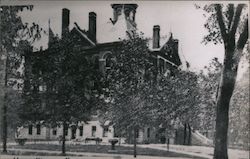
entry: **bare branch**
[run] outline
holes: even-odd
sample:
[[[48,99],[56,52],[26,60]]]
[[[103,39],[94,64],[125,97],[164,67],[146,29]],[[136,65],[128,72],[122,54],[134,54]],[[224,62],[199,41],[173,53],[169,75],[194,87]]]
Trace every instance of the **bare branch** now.
[[[215,8],[217,17],[217,19],[220,29],[222,37],[224,41],[225,43],[227,39],[227,34],[224,21],[223,18],[221,6],[220,4],[215,4]]]
[[[249,34],[248,31],[248,19],[247,17],[244,25],[244,28],[241,34],[240,35],[239,39],[237,43],[237,49],[241,49],[239,50],[243,49],[247,41],[249,35],[247,34]]]
[[[235,15],[234,16],[234,20],[232,24],[232,28],[230,30],[230,35],[234,37],[235,34],[239,23],[242,10],[245,5],[243,4],[239,4],[236,9]]]

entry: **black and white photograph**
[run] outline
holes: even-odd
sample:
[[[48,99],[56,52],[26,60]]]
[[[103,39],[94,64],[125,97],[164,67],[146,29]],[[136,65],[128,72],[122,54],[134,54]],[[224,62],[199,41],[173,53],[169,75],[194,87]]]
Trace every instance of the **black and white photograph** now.
[[[249,0],[236,1],[230,0],[226,1],[164,0],[159,1],[143,0],[123,0],[119,1],[105,0],[100,1],[82,0],[0,0],[0,159],[158,159],[250,159],[250,108],[249,101],[250,85],[249,72],[250,68],[249,41]]]

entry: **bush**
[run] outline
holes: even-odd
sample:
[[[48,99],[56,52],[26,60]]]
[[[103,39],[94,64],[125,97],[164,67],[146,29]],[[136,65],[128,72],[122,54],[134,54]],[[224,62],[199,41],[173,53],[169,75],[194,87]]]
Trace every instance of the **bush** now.
[[[23,138],[19,139],[15,139],[16,143],[17,143],[22,146],[24,145],[27,140],[26,138]]]

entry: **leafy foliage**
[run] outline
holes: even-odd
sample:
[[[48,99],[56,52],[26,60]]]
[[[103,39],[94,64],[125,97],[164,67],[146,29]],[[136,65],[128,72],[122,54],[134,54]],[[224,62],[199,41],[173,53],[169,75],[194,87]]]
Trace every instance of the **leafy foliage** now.
[[[198,76],[194,73],[186,71],[182,71],[175,68],[169,68],[172,72],[168,74],[161,74],[157,72],[156,64],[147,47],[147,40],[138,35],[129,40],[125,40],[117,50],[115,50],[112,68],[107,72],[108,89],[109,95],[107,114],[108,118],[112,120],[117,128],[121,130],[126,130],[128,131],[135,127],[141,127],[152,125],[156,127],[164,127],[169,129],[167,130],[174,130],[176,123],[179,127],[182,122],[190,122],[193,126],[197,125],[195,118],[198,117],[199,111],[199,93]]]
[[[109,105],[108,112],[111,112],[110,116],[115,125],[123,129],[129,129],[141,126],[148,123],[149,118],[147,118],[147,111],[145,111],[145,101],[147,97],[146,93],[150,88],[153,84],[151,77],[155,70],[153,63],[150,58],[149,51],[147,45],[147,40],[140,35],[137,35],[128,40],[124,40],[119,48],[115,49],[113,56],[112,68],[107,71],[106,81],[108,81],[109,101]]]
[[[214,58],[209,64],[209,66],[207,66],[206,65],[204,73],[203,70],[199,75],[200,94],[201,102],[200,106],[201,106],[203,111],[202,114],[201,120],[202,127],[201,125],[200,129],[206,131],[210,130],[214,130],[215,117],[216,107],[216,99],[218,94],[219,82],[222,68],[222,64],[219,62],[217,58]]]
[[[7,142],[7,137],[8,121],[12,121],[7,119],[10,112],[15,113],[12,108],[13,104],[8,96],[9,95],[13,95],[14,100],[17,95],[9,94],[7,87],[12,88],[16,86],[18,90],[22,86],[20,82],[22,75],[20,71],[18,71],[21,65],[22,61],[22,57],[27,50],[30,49],[31,44],[36,40],[40,38],[40,34],[42,30],[37,24],[33,23],[32,26],[23,23],[19,13],[25,10],[32,10],[34,6],[27,5],[29,6],[0,6],[0,17],[1,21],[0,26],[0,30],[1,34],[0,43],[1,44],[0,49],[1,75],[0,73],[1,80],[0,83],[1,94],[1,98],[3,94],[3,96],[0,100],[2,111],[1,117],[3,117],[2,124],[3,136],[3,151],[7,153],[7,148],[6,144]],[[16,114],[12,114],[12,116],[16,116]],[[9,123],[13,126],[13,122]],[[9,108],[10,110],[9,114],[8,112]]]
[[[30,81],[32,86],[26,91],[26,99],[27,104],[25,107],[22,116],[27,118],[27,113],[31,113],[28,117],[33,122],[44,120],[46,124],[59,125],[63,122],[70,124],[75,123],[76,125],[78,121],[87,121],[90,116],[91,109],[94,107],[95,95],[98,94],[96,89],[97,83],[96,75],[98,70],[95,70],[92,64],[86,59],[85,55],[79,52],[74,52],[72,49],[74,43],[70,36],[68,36],[55,43],[46,51],[44,53],[40,52],[41,55],[30,55],[33,60],[32,67],[33,73]],[[33,109],[36,104],[37,108]],[[25,109],[31,109],[29,111]]]
[[[236,87],[234,93],[232,97],[232,100],[230,104],[229,126],[229,143],[247,147],[249,143],[248,141],[249,137],[249,110],[249,67],[248,69],[244,74],[242,78],[236,83]]]
[[[216,44],[218,41],[224,43],[225,53],[222,72],[221,77],[216,104],[217,105],[216,120],[216,131],[215,140],[214,159],[228,159],[227,148],[227,144],[228,124],[229,105],[235,86],[239,62],[243,54],[243,51],[247,43],[248,39],[248,15],[246,9],[246,4],[239,4],[235,8],[234,4],[230,4],[225,7],[220,4],[212,4],[203,8],[209,15],[208,21],[205,24],[205,28],[208,28],[209,34],[204,37],[205,41],[212,41]]]

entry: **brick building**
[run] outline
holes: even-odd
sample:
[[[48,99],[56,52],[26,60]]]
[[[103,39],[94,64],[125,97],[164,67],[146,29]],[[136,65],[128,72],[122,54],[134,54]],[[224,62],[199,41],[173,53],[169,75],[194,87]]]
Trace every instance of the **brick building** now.
[[[70,37],[73,38],[74,44],[74,53],[82,53],[90,63],[96,66],[96,69],[105,75],[106,70],[110,69],[109,62],[112,57],[112,52],[114,47],[119,46],[121,39],[126,39],[138,31],[136,23],[136,10],[138,6],[137,4],[112,4],[111,6],[113,10],[113,18],[110,18],[110,21],[103,26],[101,26],[103,31],[101,35],[97,35],[97,24],[98,16],[93,12],[89,12],[89,27],[87,31],[79,27],[77,23],[74,23],[73,29],[69,30],[70,18],[70,10],[66,9],[67,8],[62,9],[62,38]],[[171,73],[171,70],[179,68],[182,64],[179,55],[178,44],[178,40],[174,38],[171,32],[169,36],[161,37],[160,32],[160,25],[156,25],[152,27],[153,35],[149,40],[148,47],[149,47],[151,56],[155,62],[159,73]],[[73,125],[68,128],[66,139],[70,139],[84,140],[87,138],[101,138],[105,141],[115,137],[114,129],[112,125],[108,124],[101,124],[98,118],[94,117],[87,123],[80,123],[77,125]],[[59,127],[53,128],[46,127],[41,124],[20,128],[18,134],[18,138],[23,138],[45,140],[50,140],[57,139],[62,133],[62,128]],[[26,70],[25,70],[27,77],[34,69],[37,74],[40,72],[39,67],[44,64],[41,62],[43,58],[48,58],[50,50],[55,41],[59,40],[56,36],[55,38],[53,31],[49,28],[48,48],[45,50],[41,50],[36,52],[32,52],[25,60]],[[148,141],[151,142],[158,142],[160,137],[156,135],[156,129],[152,127],[146,127],[137,131],[138,142]],[[37,87],[37,91],[42,91],[46,90],[45,86],[42,84]],[[27,85],[32,85],[32,81],[26,81]],[[109,121],[104,122],[109,124]]]

